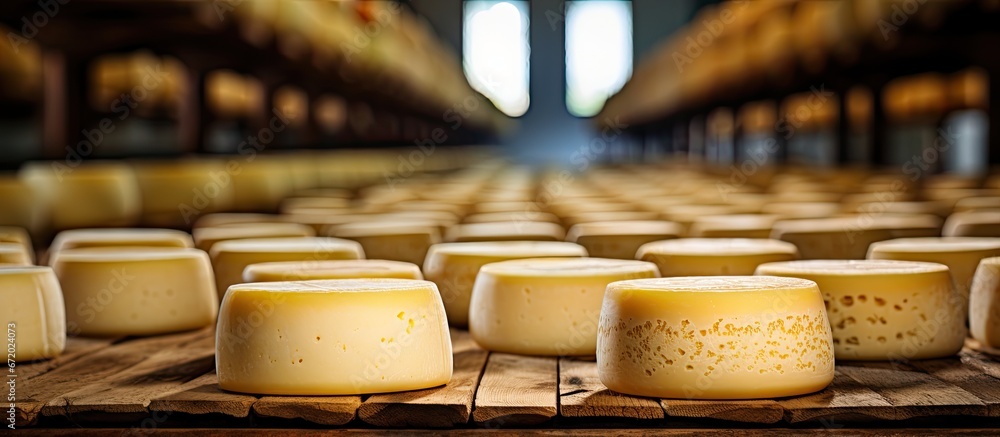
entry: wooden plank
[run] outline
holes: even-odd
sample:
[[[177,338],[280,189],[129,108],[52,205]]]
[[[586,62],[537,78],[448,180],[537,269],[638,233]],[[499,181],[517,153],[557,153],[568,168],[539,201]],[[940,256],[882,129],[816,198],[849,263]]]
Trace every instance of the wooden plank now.
[[[361,398],[356,396],[302,397],[265,396],[256,401],[253,405],[253,411],[260,416],[285,418],[290,419],[301,419],[319,424],[340,426],[352,422],[361,403]]]
[[[557,415],[557,383],[558,375],[556,358],[531,357],[502,353],[491,353],[476,395],[473,419],[478,424],[491,427],[498,426],[526,426],[540,424]]]
[[[120,338],[101,338],[67,337],[66,346],[62,354],[52,359],[22,364],[18,363],[16,367],[17,373],[17,378],[21,381],[25,381],[29,379],[52,370],[60,366],[67,364],[111,345],[120,340]]]
[[[75,360],[21,383],[18,389],[18,399],[15,403],[15,412],[18,423],[33,424],[44,406],[60,395],[71,392],[121,372],[143,361],[151,354],[157,351],[205,336],[204,331],[194,331],[180,334],[134,339],[107,347],[89,355],[84,359]]]
[[[937,378],[947,383],[952,384],[978,397],[987,407],[987,414],[994,417],[1000,416],[1000,380],[991,376],[976,368],[963,364],[961,360],[952,358],[932,360],[915,360],[908,364]]]
[[[820,392],[808,395],[778,400],[778,404],[785,410],[784,419],[790,423],[794,423],[811,420],[864,420],[869,419],[891,420],[895,419],[895,407],[879,394],[840,372],[836,370],[834,379],[830,386]]]
[[[145,360],[132,367],[89,385],[67,393],[49,402],[41,412],[45,415],[77,414],[85,412],[124,413],[143,413],[148,411],[148,405],[153,398],[167,395],[180,391],[185,383],[198,377],[214,367],[214,329],[199,330],[199,337],[161,350],[152,354]]]
[[[571,358],[562,358],[559,362],[559,414],[564,417],[612,417],[642,419],[661,419],[665,416],[663,409],[657,400],[626,395],[610,391],[599,379],[596,361]]]
[[[781,421],[784,413],[783,409],[775,400],[686,400],[662,399],[661,405],[668,416],[704,419],[702,418],[751,423],[772,424]]]
[[[920,416],[943,415],[970,415],[983,416],[988,414],[988,408],[978,397],[954,385],[944,382],[925,373],[909,370],[890,363],[876,363],[857,363],[838,365],[838,370],[853,379],[879,393],[896,408],[896,419],[903,419]]]
[[[217,413],[235,417],[244,418],[248,416],[252,406],[258,400],[256,396],[223,391],[219,388],[217,375],[214,369],[207,373],[186,383],[175,393],[153,399],[148,408],[153,411],[179,412],[189,414],[206,414]]]
[[[992,377],[1000,379],[1000,358],[994,358],[977,351],[969,349],[966,349],[960,352],[959,357],[964,364],[971,366]]]
[[[607,428],[589,429],[567,428],[539,429],[519,429],[514,432],[510,430],[483,429],[419,430],[406,430],[405,435],[434,436],[450,436],[485,435],[496,436],[530,436],[604,437],[608,436],[631,437],[645,437],[653,435],[696,437],[711,435],[724,435],[728,437],[748,437],[753,436],[776,437],[797,437],[811,433],[841,436],[927,436],[931,437],[946,436],[979,436],[1000,434],[1000,428],[993,427],[987,428],[959,429],[939,427],[877,429],[849,428],[840,428],[815,430],[811,429],[765,428],[734,429],[688,428],[657,428],[653,429],[635,428]],[[324,437],[332,435],[342,435],[355,437],[374,436],[395,436],[401,433],[397,430],[359,429],[290,429],[256,428],[249,429],[199,428],[190,429],[178,428],[162,428],[155,431],[157,435],[179,436],[234,437]],[[55,437],[103,437],[121,434],[122,429],[90,429],[73,428],[69,429],[47,429],[44,434]]]
[[[468,423],[477,386],[489,353],[478,346],[467,331],[452,329],[451,333],[454,356],[454,371],[451,381],[445,386],[431,389],[397,393],[371,395],[359,408],[358,415],[361,420],[372,425],[387,427],[447,427]]]

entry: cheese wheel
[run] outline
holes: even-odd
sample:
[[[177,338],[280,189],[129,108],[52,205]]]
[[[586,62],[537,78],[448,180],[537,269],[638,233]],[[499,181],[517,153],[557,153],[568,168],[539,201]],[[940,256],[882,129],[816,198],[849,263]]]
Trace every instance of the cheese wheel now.
[[[1000,348],[1000,257],[984,258],[980,263],[975,273],[971,288],[969,304],[969,323],[971,336],[985,345],[994,348]]]
[[[1000,237],[1000,210],[993,211],[978,211],[960,212],[950,215],[945,223],[942,235],[946,237]]]
[[[615,282],[608,286],[601,312],[597,342],[598,375],[602,383],[615,392],[659,398],[704,399],[738,399],[794,396],[818,391],[830,384],[834,375],[834,355],[830,326],[821,295],[815,283],[797,278],[719,276],[643,279]]]
[[[11,226],[0,226],[0,243],[13,243],[21,246],[28,255],[30,260],[34,260],[34,252],[31,239],[27,231],[23,228]]]
[[[758,265],[769,262],[794,260],[798,258],[798,253],[794,245],[780,241],[765,239],[685,238],[681,239],[652,242],[642,246],[637,250],[636,258],[656,264],[664,277],[683,276],[751,275]]]
[[[15,333],[14,344],[14,358],[19,364],[34,360],[51,358],[60,355],[64,349],[66,340],[66,317],[63,297],[58,280],[50,267],[27,266],[0,268],[0,298],[5,304],[0,307],[0,317],[9,332],[13,329]]]
[[[684,232],[682,226],[676,223],[664,221],[613,221],[603,222],[582,223],[571,227],[567,235],[567,240],[581,245],[586,248],[590,256],[602,258],[627,259],[635,259],[639,246],[655,241],[677,238]]]
[[[452,375],[453,355],[447,320],[435,285],[427,281],[400,279],[349,279],[337,280],[238,284],[229,289],[222,302],[217,330],[216,367],[220,387],[225,390],[248,393],[282,395],[350,395],[424,389],[448,383]]]
[[[16,243],[0,243],[0,266],[10,265],[15,266],[29,266],[33,264],[30,255],[24,246]]]
[[[209,257],[201,250],[187,248],[103,248],[62,250],[52,259],[53,269],[59,279],[65,299],[69,331],[92,336],[155,335],[204,327],[214,323],[217,312],[218,301]]]
[[[954,212],[962,212],[990,210],[1000,210],[1000,196],[991,196],[987,197],[971,197],[959,199],[954,206]]]
[[[33,187],[26,181],[10,176],[0,174],[0,205],[4,206],[0,211],[0,226],[0,233],[9,226],[29,230],[34,234],[41,235],[47,233],[48,219],[47,203],[38,201],[39,190]]]
[[[335,238],[315,237],[298,237],[296,238],[271,238],[245,239],[221,241],[212,247],[210,255],[215,273],[216,287],[221,296],[229,286],[243,282],[243,273],[247,266],[263,262],[296,261],[347,260],[365,258],[362,247],[357,242]]]
[[[925,238],[903,238],[880,242],[871,245],[868,255],[868,259],[879,259],[932,262],[946,265],[949,269],[955,286],[967,300],[973,277],[980,260],[987,257],[1000,256],[1000,238],[942,237],[927,237]]]
[[[560,223],[561,221],[556,215],[549,213],[534,211],[509,211],[505,212],[498,212],[480,213],[468,215],[463,218],[463,223],[467,224],[474,223],[489,223],[506,222],[522,220],[522,221],[529,220],[535,222],[539,222]]]
[[[689,232],[691,237],[716,238],[768,238],[774,223],[778,220],[779,216],[775,215],[753,214],[734,214],[730,215],[707,216],[695,219]]]
[[[833,331],[834,348],[838,359],[857,360],[905,360],[943,357],[953,355],[961,349],[966,335],[965,320],[965,298],[952,287],[947,266],[934,263],[881,260],[808,260],[763,264],[756,271],[760,275],[796,277],[816,282],[824,297]]]
[[[777,202],[764,205],[761,209],[762,214],[776,215],[786,219],[818,219],[833,216],[840,212],[841,205],[835,202]]]
[[[584,257],[588,255],[585,248],[576,244],[565,242],[508,241],[510,242],[477,242],[436,244],[430,248],[423,266],[423,273],[426,279],[435,282],[439,289],[451,326],[462,327],[468,325],[468,315],[471,295],[475,279],[481,267],[485,264],[514,259],[546,257]]]
[[[310,237],[315,236],[315,231],[308,226],[292,223],[254,223],[235,226],[223,226],[198,228],[193,231],[193,237],[196,247],[207,252],[211,250],[216,243],[229,240],[265,238]]]
[[[301,208],[313,208],[336,209],[348,209],[350,203],[348,199],[335,197],[291,197],[285,199],[281,202],[279,210],[284,213]]]
[[[659,213],[647,211],[606,211],[604,212],[585,212],[573,214],[563,217],[563,221],[569,228],[578,224],[588,223],[614,221],[649,221],[658,219]]]
[[[405,262],[370,259],[361,259],[357,260],[301,261],[270,262],[251,264],[245,268],[243,274],[243,281],[247,283],[258,282],[274,282],[331,279],[393,278],[402,279],[423,279],[419,266],[415,264]]]
[[[484,265],[480,270],[474,284],[469,311],[469,331],[475,341],[484,348],[492,351],[521,354],[555,356],[582,355],[591,356],[596,353],[597,325],[605,290],[609,283],[621,280],[659,277],[656,265],[642,261],[595,258],[533,258],[498,262]]]
[[[356,241],[361,245],[367,257],[374,259],[382,259],[420,264],[424,261],[430,246],[440,242],[440,235],[437,228],[432,222],[406,221],[379,221],[350,223],[334,227],[329,231],[328,235]]]
[[[864,259],[868,248],[872,243],[893,238],[892,230],[867,226],[856,218],[846,217],[837,218],[790,220],[783,220],[775,223],[772,231],[771,238],[793,243],[798,249],[803,259]]]
[[[201,216],[194,224],[193,228],[217,227],[238,224],[275,223],[286,223],[282,216],[271,214],[247,213],[214,213]]]
[[[108,226],[132,226],[139,220],[141,201],[138,186],[132,169],[126,165],[108,162],[79,164],[74,167],[58,162],[50,164],[29,164],[22,168],[20,177],[34,188],[38,196],[35,202],[42,202],[48,206],[51,225],[56,230]]]
[[[455,225],[449,228],[445,240],[449,242],[480,242],[503,241],[560,241],[564,239],[565,235],[563,228],[557,224],[545,222],[521,221],[509,221],[507,222],[480,223]]]
[[[63,250],[70,249],[98,247],[162,247],[189,248],[194,246],[192,238],[187,232],[169,229],[108,228],[107,228],[105,229],[81,229],[65,231],[58,233],[49,249],[49,257]]]
[[[231,182],[231,174],[223,161],[209,160],[181,160],[170,162],[140,162],[133,165],[142,200],[142,219],[144,224],[149,225],[171,227],[188,227],[203,214],[222,211],[231,207],[233,199],[233,190]]]

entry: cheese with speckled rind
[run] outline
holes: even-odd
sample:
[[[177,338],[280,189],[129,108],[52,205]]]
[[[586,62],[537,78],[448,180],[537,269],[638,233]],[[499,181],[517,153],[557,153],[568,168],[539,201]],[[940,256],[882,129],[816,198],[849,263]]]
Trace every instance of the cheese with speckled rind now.
[[[969,305],[970,311],[969,323],[971,336],[985,345],[994,348],[1000,348],[1000,256],[982,259],[975,273],[971,288]]]
[[[596,257],[622,259],[634,259],[639,247],[649,242],[678,238],[683,232],[683,227],[676,223],[665,221],[612,221],[604,222],[583,223],[572,226],[567,235],[567,240],[585,246],[590,256]]]
[[[597,343],[597,364],[600,381],[614,392],[659,398],[702,399],[742,399],[793,396],[819,391],[829,385],[834,375],[834,355],[830,326],[819,289],[814,282],[797,278],[712,276],[629,280],[611,283],[606,292],[600,318]]]
[[[775,223],[771,234],[771,238],[796,244],[802,259],[863,259],[870,244],[876,242],[894,238],[893,232],[889,229],[866,226],[866,222],[855,217],[839,217],[835,218],[792,220],[783,220]]]
[[[597,258],[533,258],[490,263],[481,268],[475,281],[469,311],[469,331],[475,341],[487,350],[510,353],[547,356],[592,355],[596,354],[596,332],[605,289],[609,283],[621,280],[659,277],[655,264],[640,261]]]
[[[79,229],[60,232],[54,239],[49,251],[50,258],[61,250],[96,247],[162,247],[189,248],[194,246],[192,237],[185,232],[171,229],[108,228],[100,229]]]
[[[716,238],[686,238],[648,243],[640,247],[636,255],[637,259],[654,263],[659,267],[662,277],[685,276],[751,275],[758,265],[769,262],[784,261],[798,259],[798,254],[794,245],[776,240],[762,239]]]
[[[409,279],[423,279],[419,266],[411,263],[395,261],[372,259],[361,259],[357,260],[301,261],[270,262],[251,264],[245,268],[243,274],[243,282],[269,282],[334,279],[388,278]]]
[[[228,240],[216,243],[210,252],[213,267],[215,271],[216,287],[220,294],[231,286],[243,282],[243,273],[247,266],[258,263],[286,261],[313,261],[365,259],[365,254],[360,244],[354,241],[336,238],[314,237],[300,237],[296,238],[271,238]]]
[[[307,237],[315,236],[315,230],[309,226],[293,223],[253,223],[237,225],[199,228],[193,231],[193,236],[196,247],[207,252],[217,243],[222,241],[244,239],[276,238]]]
[[[428,221],[410,220],[400,220],[398,221],[373,221],[349,223],[334,227],[329,232],[330,236],[353,240],[361,244],[367,257],[374,259],[383,259],[418,264],[423,262],[430,246],[440,242],[440,235],[436,225]]]
[[[20,364],[28,361],[55,357],[64,351],[66,337],[66,316],[62,293],[57,278],[50,267],[27,266],[25,267],[8,267],[0,269],[0,301],[5,302],[0,308],[0,320],[8,329],[13,322],[16,335],[16,350],[14,359]]]
[[[809,260],[765,264],[758,267],[757,274],[808,279],[817,283],[824,297],[833,331],[834,348],[838,359],[857,360],[895,360],[936,358],[954,355],[961,349],[966,335],[965,320],[965,299],[952,286],[947,266],[934,263],[882,260]]]
[[[480,242],[503,241],[560,241],[564,239],[565,233],[562,227],[553,223],[515,220],[506,222],[476,223],[455,225],[449,228],[445,240],[451,242]]]
[[[53,268],[61,284],[67,311],[67,325],[70,332],[93,336],[155,335],[206,327],[215,321],[219,302],[215,287],[212,269],[208,257],[203,251],[189,248],[117,248],[100,247],[64,250],[52,258]]]
[[[1000,238],[944,237],[927,237],[925,238],[903,238],[879,242],[871,245],[868,254],[868,259],[880,259],[933,262],[948,266],[954,284],[964,297],[968,298],[972,280],[976,269],[981,259],[989,257],[1000,256]]]
[[[431,246],[422,268],[425,278],[436,283],[440,291],[451,326],[462,327],[467,325],[470,300],[475,279],[481,267],[486,264],[513,259],[545,257],[584,257],[588,255],[585,248],[574,243],[562,242],[511,241],[507,242],[486,242],[444,243]]]
[[[234,285],[224,296],[218,322],[216,348],[216,366],[220,387],[225,390],[247,393],[281,395],[350,395],[424,389],[448,383],[452,375],[453,359],[448,323],[435,285],[427,281],[399,279],[355,279],[347,280],[254,283]]]

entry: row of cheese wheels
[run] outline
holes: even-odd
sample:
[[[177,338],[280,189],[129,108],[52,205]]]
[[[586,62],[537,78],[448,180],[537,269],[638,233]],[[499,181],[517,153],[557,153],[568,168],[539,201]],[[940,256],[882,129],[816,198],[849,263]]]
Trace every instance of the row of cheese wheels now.
[[[60,352],[67,332],[88,335],[147,335],[203,327],[215,321],[218,301],[211,276],[241,271],[234,284],[220,283],[223,296],[218,335],[218,367],[222,388],[255,393],[302,394],[343,394],[415,389],[443,384],[452,372],[447,326],[468,326],[475,340],[490,350],[541,355],[597,355],[603,383],[615,390],[646,396],[728,398],[784,396],[819,390],[831,381],[834,354],[843,359],[915,359],[947,356],[959,350],[966,335],[967,286],[973,287],[970,324],[976,337],[992,345],[1000,338],[997,259],[983,260],[975,286],[948,275],[978,264],[981,258],[1000,255],[1000,239],[924,238],[877,243],[870,252],[874,258],[941,260],[950,265],[903,261],[798,261],[795,246],[780,241],[741,239],[677,239],[643,245],[637,255],[652,262],[595,258],[557,259],[550,257],[586,257],[586,248],[566,242],[477,242],[440,244],[431,249],[421,274],[415,265],[382,261],[323,261],[364,257],[358,243],[332,238],[239,239],[211,245],[211,262],[186,233],[164,230],[81,230],[62,233],[52,245],[48,267],[10,267],[0,270],[14,303],[7,319],[33,333],[19,338],[21,359],[48,357]],[[687,276],[645,281],[686,265],[699,271],[679,275],[756,274],[804,278],[815,282],[746,277]],[[404,281],[316,280],[347,277],[403,277]],[[252,281],[303,279],[271,285]],[[17,238],[26,254],[23,231]],[[329,365],[344,371],[330,376]],[[292,259],[306,262],[272,263]]]

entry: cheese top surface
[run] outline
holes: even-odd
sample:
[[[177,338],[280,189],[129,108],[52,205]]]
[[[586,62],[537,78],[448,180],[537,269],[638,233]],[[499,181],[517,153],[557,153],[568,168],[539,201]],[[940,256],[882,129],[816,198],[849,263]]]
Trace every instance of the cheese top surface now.
[[[171,229],[108,228],[110,229],[79,229],[60,232],[55,238],[50,248],[50,252],[56,252],[67,249],[113,246],[152,246],[175,247],[193,247],[193,241],[191,236],[185,232]]]
[[[455,225],[449,229],[446,240],[457,242],[501,240],[511,241],[516,240],[562,240],[565,235],[563,228],[557,224],[546,222],[517,221],[509,222],[477,223]]]
[[[245,213],[215,213],[203,215],[194,222],[194,228],[206,228],[237,224],[281,223],[285,222],[279,215],[269,214]]]
[[[315,251],[320,252],[344,252],[363,253],[359,243],[349,240],[327,237],[294,237],[290,238],[263,238],[228,240],[214,244],[210,253],[214,256],[219,253],[236,253],[240,252],[257,253],[261,252],[274,253],[295,253]]]
[[[444,243],[432,245],[428,253],[428,260],[433,256],[483,258],[508,257],[524,258],[531,257],[556,257],[560,256],[571,257],[587,256],[586,249],[576,243],[562,242],[524,241],[499,241],[497,242],[476,242]]]
[[[432,288],[436,289],[435,284],[429,281],[419,280],[387,278],[362,278],[360,279],[346,279],[324,280],[294,281],[237,284],[230,287],[229,292],[299,293],[385,293],[398,291],[417,290]]]
[[[679,239],[660,241],[646,244],[639,248],[638,257],[655,254],[710,256],[743,255],[750,255],[776,253],[794,255],[798,253],[794,244],[768,239],[714,238],[684,238]]]
[[[869,253],[883,252],[888,253],[935,253],[958,252],[986,250],[1000,250],[1000,238],[978,237],[921,237],[919,238],[901,238],[873,243],[870,247]]]
[[[504,211],[480,213],[469,215],[463,218],[463,223],[467,224],[480,223],[488,223],[505,222],[521,220],[528,220],[540,222],[546,222],[557,223],[561,220],[554,214],[532,210],[523,210],[519,211]]]
[[[0,243],[0,263],[19,265],[31,265],[32,263],[30,256],[27,250],[23,245],[16,243]]]
[[[401,220],[395,220],[360,222],[348,223],[337,226],[330,230],[330,234],[334,236],[341,237],[380,236],[422,234],[438,236],[438,224],[429,220]]]
[[[609,236],[620,235],[655,235],[678,236],[683,233],[683,228],[680,224],[668,221],[648,220],[628,220],[626,221],[606,221],[582,223],[573,226],[567,234],[567,240],[573,241],[583,236],[590,236],[605,235]]]
[[[674,293],[751,293],[778,290],[810,290],[816,287],[815,282],[803,279],[769,276],[707,276],[703,277],[679,277],[640,279],[621,281],[609,284],[608,289],[621,292],[638,291]]]
[[[656,272],[655,264],[641,261],[598,258],[527,258],[496,262],[484,265],[480,270],[480,274],[485,272],[491,275],[509,277],[523,277],[570,278],[614,275],[615,276],[635,274],[642,274],[643,278],[651,272]]]
[[[405,262],[382,260],[326,260],[322,261],[299,261],[258,263],[247,266],[243,274],[245,282],[286,281],[328,279],[383,278],[423,279],[420,269],[417,265]]]
[[[949,267],[937,263],[910,261],[880,260],[798,260],[763,264],[758,267],[757,274],[770,275],[779,273],[784,274],[798,274],[841,276],[858,276],[927,273],[934,272],[947,272]]]
[[[53,255],[51,262],[54,266],[57,262],[88,263],[113,263],[143,261],[153,261],[179,259],[196,257],[200,258],[205,256],[204,251],[192,248],[150,247],[135,246],[137,247],[94,247],[71,249],[67,249]]]
[[[31,243],[30,237],[27,231],[23,228],[11,226],[0,226],[0,242],[18,243],[30,247]]]

